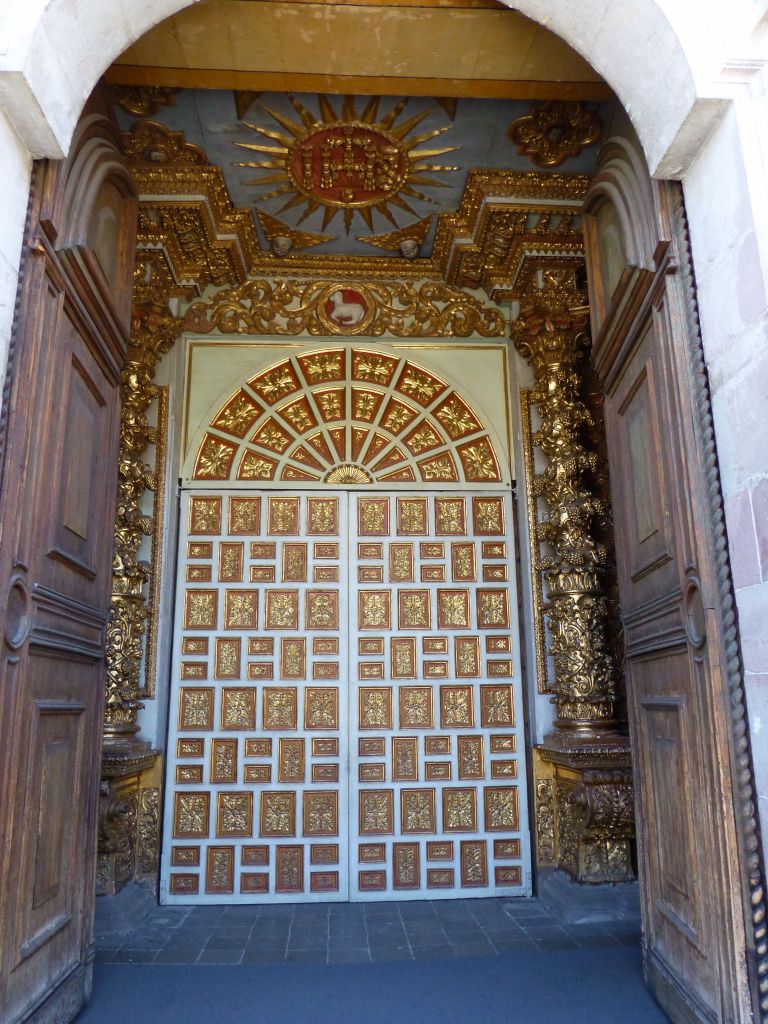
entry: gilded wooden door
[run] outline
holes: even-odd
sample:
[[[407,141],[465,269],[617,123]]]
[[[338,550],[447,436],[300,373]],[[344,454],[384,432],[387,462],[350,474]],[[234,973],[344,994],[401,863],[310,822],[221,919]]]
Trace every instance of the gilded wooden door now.
[[[243,491],[186,493],[183,498],[169,756],[162,877],[163,898],[169,902],[419,898],[530,892],[520,684],[509,497],[502,494],[337,493],[326,491],[253,495]]]

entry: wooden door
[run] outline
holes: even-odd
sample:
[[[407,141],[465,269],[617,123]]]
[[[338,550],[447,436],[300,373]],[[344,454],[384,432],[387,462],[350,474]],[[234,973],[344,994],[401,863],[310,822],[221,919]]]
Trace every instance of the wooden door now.
[[[3,979],[0,1018],[7,1024],[29,1020],[71,1021],[89,993],[93,952],[92,926],[104,673],[104,638],[110,591],[118,440],[120,369],[126,352],[135,225],[135,203],[110,124],[95,108],[83,116],[67,162],[36,164],[14,359],[2,496],[0,586],[5,610],[2,667],[0,815],[3,892],[0,928]]]
[[[710,544],[706,529],[704,482],[696,448],[682,288],[668,245],[657,250],[657,270],[626,270],[613,297],[614,306],[596,341],[596,360],[605,388],[605,410],[622,616],[626,646],[626,682],[637,797],[637,819],[643,911],[645,972],[649,986],[674,1022],[751,1020],[729,757],[727,711]]]

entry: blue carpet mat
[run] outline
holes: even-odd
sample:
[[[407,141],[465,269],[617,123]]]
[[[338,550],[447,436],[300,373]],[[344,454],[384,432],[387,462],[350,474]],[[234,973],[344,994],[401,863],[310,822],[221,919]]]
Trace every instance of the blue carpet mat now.
[[[643,986],[639,951],[629,946],[557,952],[528,952],[438,960],[339,965],[231,966],[96,965],[93,1000],[77,1019],[77,1024],[287,1024],[432,1024],[582,1024],[668,1024],[668,1020]]]

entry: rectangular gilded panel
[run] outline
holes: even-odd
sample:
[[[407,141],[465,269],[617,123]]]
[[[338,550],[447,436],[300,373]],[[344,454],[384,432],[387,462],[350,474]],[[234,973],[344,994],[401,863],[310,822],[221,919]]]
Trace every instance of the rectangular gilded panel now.
[[[431,629],[431,617],[430,594],[429,590],[410,590],[400,589],[398,593],[398,626],[401,631],[416,629]]]
[[[311,536],[328,535],[332,536],[338,534],[338,497],[308,497],[307,502],[307,534]]]
[[[358,755],[361,757],[383,757],[385,754],[385,739],[382,737],[376,737],[374,738],[360,738],[358,741]]]
[[[424,654],[447,654],[448,650],[448,637],[424,637],[422,640],[422,650]]]
[[[477,589],[477,615],[478,627],[482,629],[491,628],[500,628],[509,629],[508,591],[504,589]]]
[[[420,582],[445,582],[445,567],[442,565],[422,565],[420,571]]]
[[[262,791],[260,795],[260,812],[259,835],[265,837],[295,836],[296,831],[296,793],[292,791],[288,792],[278,792]]]
[[[434,833],[436,829],[435,808],[435,789],[403,789],[400,794],[401,800],[401,831],[406,834],[419,833]]]
[[[212,542],[188,542],[187,547],[187,557],[190,559],[211,559],[213,552],[213,546]]]
[[[244,768],[243,779],[244,783],[263,784],[267,784],[271,782],[272,776],[272,770],[270,765],[246,765]]]
[[[298,629],[299,605],[299,592],[295,590],[269,590],[266,594],[265,628],[278,630],[289,629]]]
[[[263,637],[249,637],[248,642],[248,655],[272,655],[274,651],[274,639]]]
[[[392,834],[394,826],[394,799],[392,790],[364,790],[359,793],[359,830],[361,835],[378,834]]]
[[[327,730],[335,730],[339,728],[338,713],[338,687],[306,687],[305,692],[304,728],[308,730],[318,729]]]
[[[453,842],[441,840],[442,841],[435,841],[427,842],[426,847],[426,855],[428,860],[435,861],[441,861],[452,860],[454,855]]]
[[[495,884],[498,886],[516,886],[522,884],[522,875],[520,866],[496,866],[494,872]]]
[[[272,753],[272,738],[260,738],[256,739],[245,739],[245,756],[249,758],[252,757],[270,757]]]
[[[312,738],[312,755],[316,757],[323,757],[338,756],[339,752],[339,743],[338,738],[316,738]]]
[[[247,664],[247,674],[249,679],[268,680],[272,680],[274,673],[274,666],[272,662],[257,662]]]
[[[467,788],[446,788],[442,790],[443,808],[443,831],[448,832],[477,832],[477,806],[476,791],[474,787]]]
[[[335,680],[339,678],[339,662],[326,662],[324,663],[314,663],[312,671],[312,676],[313,680]]]
[[[360,638],[358,641],[358,652],[360,656],[380,655],[384,654],[384,638]]]
[[[451,736],[429,736],[424,738],[424,750],[426,755],[431,756],[437,755],[450,754],[451,750]]]
[[[487,675],[494,678],[503,677],[511,677],[513,673],[512,663],[510,659],[502,660],[489,660],[487,663]]]
[[[472,497],[472,514],[474,534],[480,536],[505,535],[503,497]]]
[[[207,655],[209,651],[209,641],[207,637],[183,637],[182,642],[181,654],[186,655]]]
[[[488,635],[485,640],[486,652],[491,653],[511,653],[511,637],[507,636],[500,636]]]
[[[190,498],[188,534],[193,535],[207,534],[212,535],[219,535],[221,530],[222,499],[218,497],[204,497],[194,496]],[[211,557],[209,556],[196,556],[200,557]]]
[[[207,664],[203,662],[182,662],[180,677],[184,680],[207,680]]]
[[[257,535],[261,532],[260,528],[261,514],[261,497],[232,497],[229,501],[229,516],[228,531],[230,535]]]
[[[389,532],[389,500],[385,498],[358,498],[358,536],[387,536]],[[382,557],[378,555],[365,555],[362,557]]]
[[[334,790],[317,791],[308,791],[303,794],[302,826],[303,836],[338,836],[338,792]]]
[[[433,704],[433,688],[429,686],[404,686],[399,689],[398,697],[399,711],[399,725],[401,729],[418,728],[432,728],[434,723]]]
[[[493,844],[494,856],[497,859],[518,859],[521,855],[521,845],[519,839],[496,839]]]
[[[249,581],[257,583],[274,583],[276,579],[275,570],[275,566],[251,566],[249,573]]]
[[[209,846],[206,852],[206,877],[205,892],[211,894],[233,892],[234,884],[234,846]]]
[[[418,766],[417,737],[392,737],[392,781],[418,781]]]
[[[397,498],[396,531],[398,535],[423,535],[428,533],[428,511],[426,498]]]
[[[418,889],[420,885],[420,866],[419,843],[393,843],[393,889]]]
[[[377,680],[384,679],[384,662],[360,662],[358,666],[358,678],[361,680]]]
[[[241,582],[243,578],[244,552],[243,542],[220,542],[219,547],[219,558],[218,575],[219,581],[228,583]]]
[[[265,873],[243,872],[240,877],[240,891],[242,894],[265,893],[269,891],[269,875]]]
[[[339,651],[339,642],[338,638],[317,637],[312,640],[312,650],[314,655],[338,655]]]
[[[458,590],[449,590],[437,589],[437,616],[439,629],[470,628],[469,591],[464,589]]]
[[[270,859],[270,849],[268,845],[246,845],[241,848],[241,866],[268,866]]]
[[[324,871],[322,872],[311,872],[310,877],[310,892],[337,892],[339,888],[339,873],[336,871]]]
[[[313,582],[318,583],[339,583],[339,566],[315,566],[313,569]]]
[[[453,888],[455,883],[454,878],[454,870],[451,868],[435,868],[427,870],[427,889]]]
[[[507,753],[516,751],[516,738],[515,734],[502,734],[500,735],[491,735],[490,740],[490,753]]]
[[[221,702],[221,726],[223,730],[231,729],[253,731],[255,727],[255,688],[223,688]]]
[[[311,776],[312,783],[322,783],[326,784],[339,782],[339,768],[338,764],[327,764],[321,763],[312,765]]]
[[[278,782],[296,784],[303,783],[305,778],[305,738],[281,738],[279,742],[278,765]]]
[[[483,747],[483,737],[479,735],[466,735],[458,737],[458,779],[482,779],[485,774],[485,765]]]
[[[241,652],[241,638],[227,638],[217,637],[215,641],[215,679],[236,679],[240,677]]]
[[[463,498],[435,498],[436,535],[462,535],[466,534],[465,502]]]
[[[512,689],[509,685],[480,685],[481,724],[485,728],[496,726],[514,726],[514,715]]]
[[[204,739],[197,739],[183,738],[177,740],[177,758],[183,758],[192,757],[194,758],[203,757],[204,751]]]
[[[385,764],[376,762],[374,763],[365,763],[358,765],[358,781],[364,783],[382,783],[386,781],[385,776]]]
[[[443,762],[427,762],[425,765],[425,781],[431,781],[450,780],[452,776],[452,767],[450,762],[445,761]]]
[[[217,798],[216,835],[245,837],[253,835],[253,792],[218,792]]]
[[[448,663],[445,661],[430,661],[423,664],[423,673],[424,677],[429,679],[436,678],[446,678],[448,675]]]
[[[454,643],[455,673],[458,678],[479,677],[481,664],[480,657],[479,640],[478,636],[464,636],[455,638]]]
[[[216,629],[217,623],[217,602],[218,592],[214,590],[194,589],[196,590],[185,590],[184,599],[184,628],[188,630],[198,629],[211,630]]]
[[[383,544],[379,543],[358,543],[358,559],[362,560],[379,559],[383,559]]]
[[[487,846],[485,841],[462,841],[460,847],[461,883],[462,887],[484,887],[488,885],[487,855]]]
[[[297,691],[295,687],[265,687],[263,693],[263,727],[264,731],[281,730],[297,730]]]
[[[224,628],[235,630],[252,630],[257,628],[258,620],[258,592],[254,590],[227,590],[225,592],[225,617]]]
[[[492,542],[482,542],[482,557],[485,559],[506,559],[507,555],[506,550],[506,543],[494,541]]]
[[[282,583],[301,583],[307,581],[307,544],[303,542],[286,542],[282,548]]]
[[[414,559],[413,544],[409,542],[402,543],[391,543],[388,550],[389,572],[390,581],[394,583],[414,582]]]
[[[416,654],[416,640],[412,637],[400,637],[391,639],[390,646],[391,676],[398,679],[403,678],[415,678],[417,673]]]
[[[179,722],[179,731],[196,730],[209,730],[213,728],[213,709],[214,689],[208,687],[194,688],[182,687],[180,693]]]
[[[482,578],[484,582],[506,582],[508,578],[506,564],[501,564],[495,565],[483,565]]]
[[[358,877],[358,885],[360,891],[382,891],[386,889],[386,874],[384,870],[378,871],[360,871]]]
[[[316,542],[313,547],[314,559],[338,559],[339,555],[339,547],[338,543]]]
[[[211,743],[210,764],[210,783],[237,783],[237,756],[238,740],[234,739],[213,739]]]
[[[276,556],[276,546],[275,542],[266,542],[260,541],[258,542],[252,542],[250,546],[250,555],[251,559],[263,559],[274,560]]]
[[[385,861],[385,854],[386,848],[384,843],[376,843],[374,844],[359,844],[358,849],[358,859],[359,863],[379,863]]]
[[[442,728],[472,728],[474,723],[473,702],[473,692],[471,686],[454,686],[448,685],[440,687],[440,719]]]
[[[389,590],[367,590],[358,592],[358,629],[363,630],[381,630],[388,631],[391,627],[391,595]]]
[[[268,497],[267,535],[295,536],[299,535],[299,509],[300,499],[296,497]]]
[[[491,778],[496,779],[517,778],[517,761],[513,759],[505,759],[503,760],[496,760],[491,763]]]
[[[276,853],[276,871],[275,892],[280,893],[296,893],[304,891],[304,848],[299,845],[294,846],[278,846]]]
[[[451,543],[451,565],[452,581],[457,582],[472,582],[476,580],[476,568],[475,547],[474,543]]]
[[[212,567],[208,565],[187,565],[186,570],[186,581],[196,583],[210,583],[212,579]]]
[[[186,784],[203,785],[203,769],[202,765],[189,765],[183,764],[177,765],[175,775],[175,780],[177,784]]]
[[[485,831],[518,831],[519,825],[518,790],[516,786],[488,786],[484,790]]]
[[[445,546],[444,542],[422,542],[418,545],[421,559],[443,559],[445,556]]]
[[[388,730],[392,728],[392,687],[360,687],[359,694],[359,729],[381,729]]]
[[[310,863],[314,865],[318,865],[337,864],[339,860],[339,844],[325,843],[323,844],[312,844],[310,850]]]
[[[383,583],[383,566],[358,566],[358,583]]]
[[[174,873],[170,876],[169,891],[171,895],[188,895],[197,894],[199,890],[199,876],[196,874],[190,874]]]
[[[173,846],[171,850],[171,866],[200,866],[200,846]]]
[[[339,594],[337,590],[307,590],[306,595],[306,605],[305,628],[309,630],[339,630]]]
[[[306,638],[280,638],[280,679],[304,679],[306,675]]]

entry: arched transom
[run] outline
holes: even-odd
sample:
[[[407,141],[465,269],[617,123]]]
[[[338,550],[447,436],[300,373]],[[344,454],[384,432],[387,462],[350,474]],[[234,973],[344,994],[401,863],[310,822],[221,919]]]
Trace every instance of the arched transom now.
[[[440,484],[498,484],[503,480],[496,448],[481,417],[449,383],[403,356],[362,349],[333,348],[288,358],[258,373],[227,399],[210,422],[198,448],[192,476],[195,481],[323,482],[333,484],[411,483]]]

